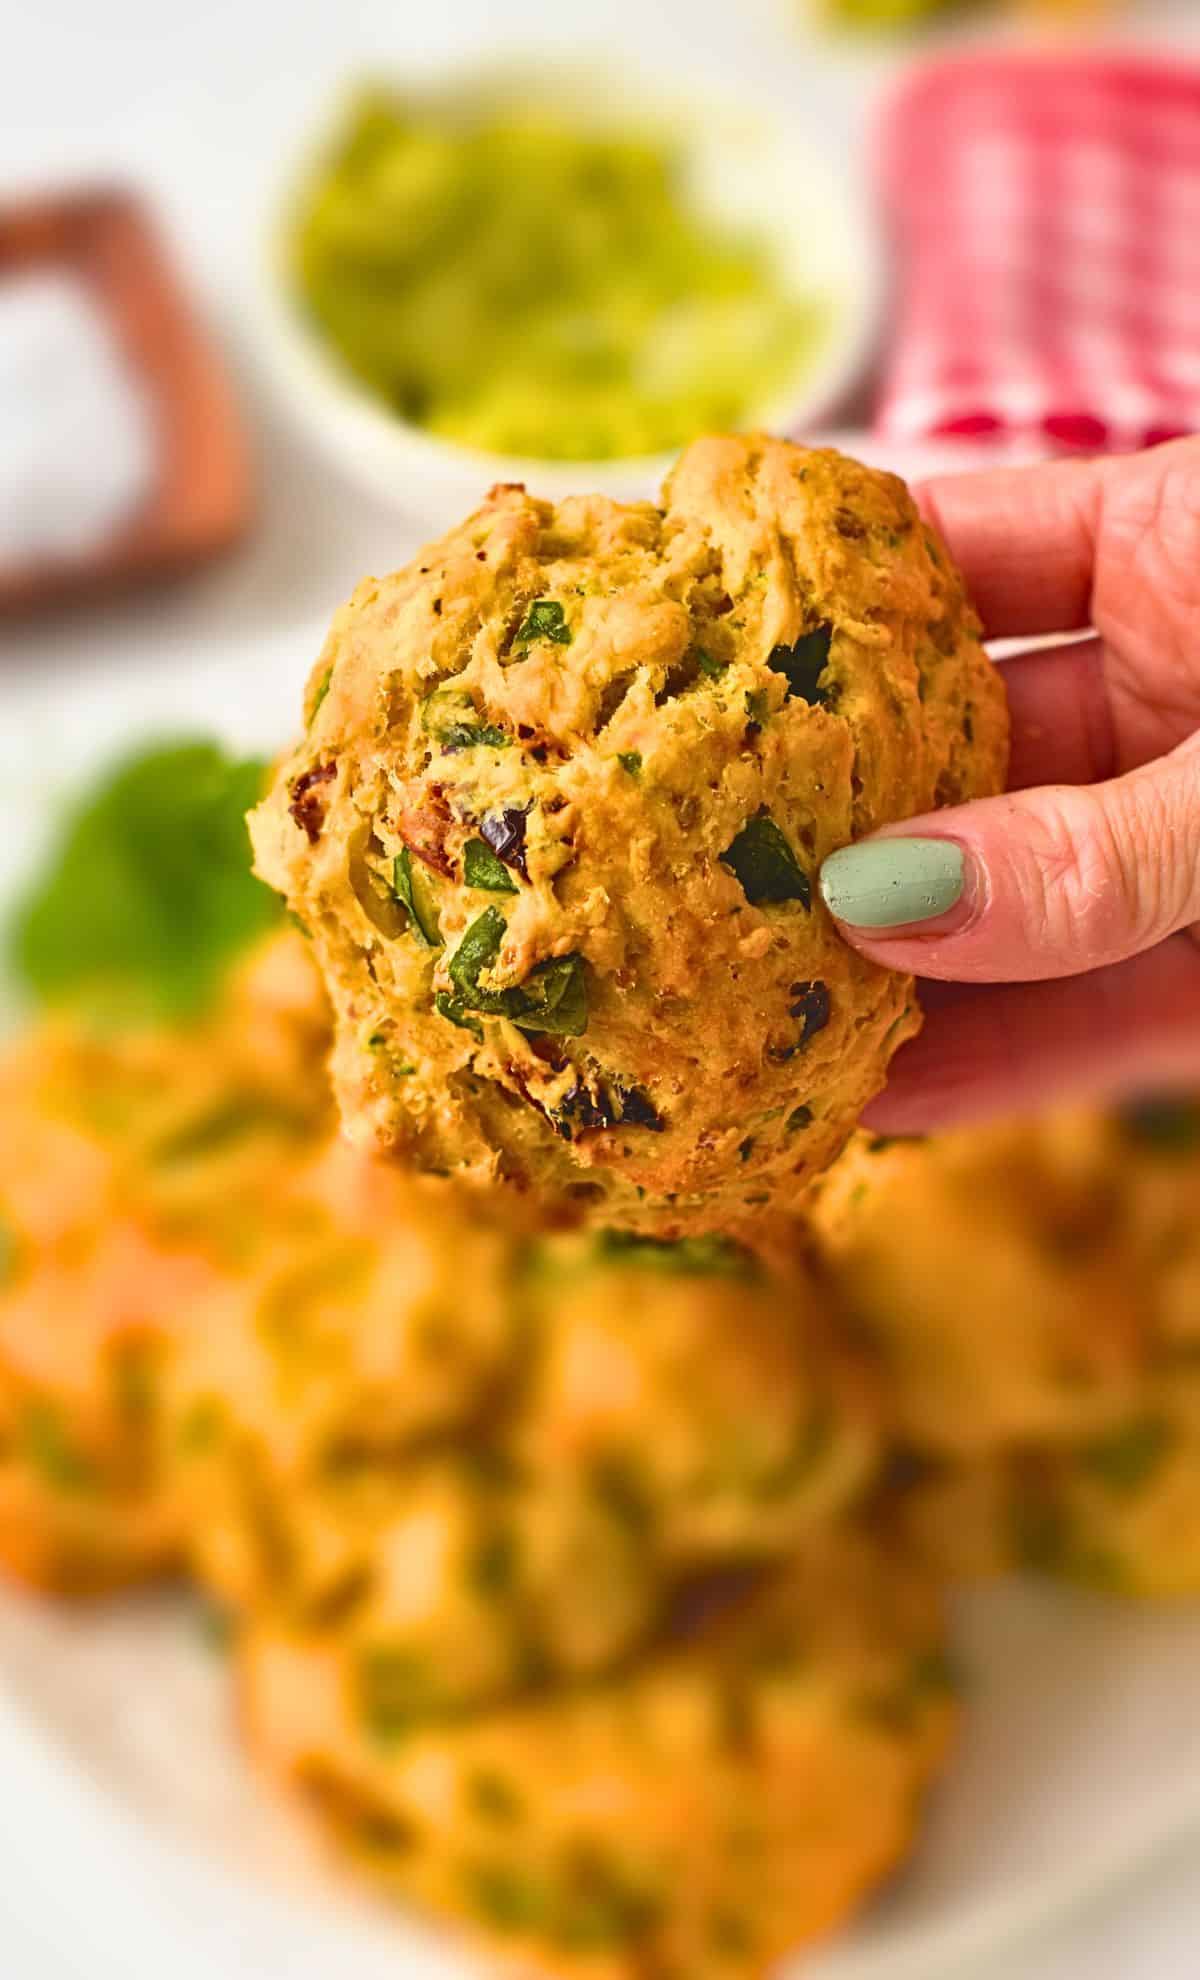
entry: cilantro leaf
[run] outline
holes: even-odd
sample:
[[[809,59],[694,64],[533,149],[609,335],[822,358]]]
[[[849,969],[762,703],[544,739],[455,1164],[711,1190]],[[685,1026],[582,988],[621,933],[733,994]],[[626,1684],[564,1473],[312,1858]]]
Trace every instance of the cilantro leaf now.
[[[494,892],[514,894],[519,890],[502,862],[482,838],[471,838],[463,847],[463,873],[465,883],[471,887]]]
[[[492,968],[500,952],[507,924],[500,909],[491,905],[468,928],[447,967],[457,996],[452,1000],[458,1009],[505,1017],[525,1031],[580,1037],[587,1028],[587,1002],[583,958],[575,953],[539,964],[521,984],[494,991],[479,983],[480,976]]]
[[[827,706],[830,698],[828,686],[821,685],[829,656],[833,630],[831,624],[824,622],[803,634],[790,646],[777,645],[769,655],[768,665],[787,679],[789,697],[799,698],[814,706]]]
[[[720,858],[734,872],[748,900],[754,905],[798,901],[806,910],[811,908],[811,884],[783,833],[765,811],[748,821]]]
[[[17,911],[10,932],[13,966],[23,985],[44,1002],[71,1002],[112,1020],[189,1019],[204,1013],[237,954],[283,919],[280,901],[251,872],[245,813],[261,795],[267,765],[258,760],[231,758],[211,739],[153,744],[110,768],[70,809],[43,874]]]

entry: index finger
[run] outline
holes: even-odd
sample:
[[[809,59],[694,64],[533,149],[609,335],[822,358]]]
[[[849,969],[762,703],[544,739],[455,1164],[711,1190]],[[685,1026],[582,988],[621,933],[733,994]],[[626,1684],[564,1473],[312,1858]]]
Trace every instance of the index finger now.
[[[1105,461],[1075,460],[935,477],[913,489],[921,510],[942,534],[964,577],[988,638],[1077,632],[1090,625],[1093,576]]]

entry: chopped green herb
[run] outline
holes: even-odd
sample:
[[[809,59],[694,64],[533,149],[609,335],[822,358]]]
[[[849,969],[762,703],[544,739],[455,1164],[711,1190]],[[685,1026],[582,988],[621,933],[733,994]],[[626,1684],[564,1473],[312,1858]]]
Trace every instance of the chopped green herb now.
[[[746,823],[720,859],[732,869],[749,901],[755,905],[798,901],[808,911],[811,907],[811,885],[783,833],[766,812],[761,812]]]
[[[303,1110],[290,1108],[265,1095],[243,1095],[225,1097],[207,1111],[172,1129],[151,1151],[151,1159],[160,1169],[221,1152],[256,1133],[268,1132],[291,1138],[303,1136],[311,1127],[311,1119]]]
[[[440,1714],[444,1706],[443,1696],[426,1660],[411,1650],[375,1646],[363,1651],[357,1660],[356,1679],[360,1715],[371,1738],[386,1746],[407,1735],[417,1725]]]
[[[440,990],[435,996],[435,1008],[438,1014],[454,1025],[471,1033],[482,1044],[484,1035],[482,1025],[469,1014],[466,1006],[461,999]]]
[[[1080,1452],[1080,1460],[1085,1469],[1116,1493],[1130,1493],[1139,1489],[1150,1480],[1167,1456],[1173,1440],[1170,1426],[1158,1416],[1135,1419],[1106,1433],[1088,1443]]]
[[[394,894],[407,910],[412,931],[425,947],[439,947],[442,943],[437,911],[427,880],[419,867],[414,867],[410,850],[406,845],[394,860],[392,882]]]
[[[624,769],[632,776],[638,776],[641,772],[643,761],[642,754],[636,750],[627,752],[618,752],[618,760]]]
[[[785,1125],[786,1131],[790,1133],[800,1131],[811,1125],[814,1118],[812,1109],[804,1104],[800,1104],[788,1115]]]
[[[711,680],[717,678],[727,670],[729,662],[716,656],[701,648],[695,648],[695,657],[700,673]]]
[[[747,692],[745,696],[745,709],[749,722],[754,725],[760,727],[766,722],[770,712],[770,699],[768,690],[760,689]]]
[[[125,759],[99,779],[71,809],[43,874],[18,911],[11,931],[15,968],[27,987],[45,1001],[76,1003],[107,1020],[188,1019],[203,1013],[221,987],[230,963],[250,943],[283,920],[280,902],[251,872],[245,813],[261,796],[266,766],[257,759],[232,759],[213,741],[157,745]]]
[[[330,690],[333,676],[333,669],[332,664],[326,671],[314,694],[308,720],[308,727],[311,727]]]
[[[572,642],[572,632],[566,621],[562,605],[554,599],[538,599],[531,604],[516,637],[517,645],[527,645],[538,639],[545,639],[555,644],[565,646]]]
[[[503,942],[506,925],[503,913],[491,906],[469,926],[448,966],[461,1008],[505,1017],[524,1030],[570,1036],[581,1036],[587,1027],[587,1005],[583,958],[576,953],[539,964],[521,984],[494,991],[481,984],[479,978],[494,966]]]
[[[599,1259],[623,1263],[634,1263],[640,1267],[673,1276],[716,1276],[741,1279],[753,1277],[756,1269],[752,1256],[731,1238],[717,1234],[669,1240],[618,1230],[602,1230],[595,1240]]]
[[[468,1867],[465,1873],[470,1904],[475,1913],[497,1930],[507,1932],[533,1931],[544,1925],[547,1913],[547,1896],[542,1886],[526,1873],[502,1864],[479,1863]]]
[[[791,646],[781,645],[775,647],[769,656],[768,665],[787,679],[789,696],[801,699],[812,705],[828,706],[831,696],[829,686],[821,687],[821,681],[829,658],[833,629],[829,623],[822,623],[799,637]]]
[[[647,1483],[641,1463],[635,1453],[611,1451],[598,1457],[589,1474],[591,1490],[597,1500],[622,1527],[636,1539],[646,1541],[653,1527],[653,1495]]]
[[[467,841],[463,849],[463,871],[465,883],[471,887],[508,894],[517,894],[518,888],[504,864],[482,839],[474,838]]]
[[[471,1805],[477,1813],[489,1820],[502,1823],[509,1823],[519,1820],[523,1812],[522,1800],[511,1784],[502,1776],[492,1771],[478,1770],[467,1781],[467,1792]]]
[[[504,1527],[496,1527],[481,1539],[467,1566],[468,1577],[478,1593],[493,1598],[511,1593],[515,1583],[519,1562],[519,1549],[515,1533]]]
[[[202,1398],[192,1404],[180,1422],[177,1441],[180,1452],[186,1455],[200,1455],[212,1449],[220,1440],[224,1425],[224,1413],[221,1404],[213,1398]]]
[[[471,695],[463,690],[446,689],[436,691],[427,697],[422,705],[421,720],[422,729],[437,740],[444,751],[449,752],[478,746],[505,748],[510,746],[511,738],[504,730],[481,721]]]
[[[73,1492],[84,1490],[93,1480],[93,1467],[70,1441],[58,1410],[44,1399],[28,1403],[23,1412],[18,1427],[18,1443],[27,1461],[49,1484],[62,1491]]]

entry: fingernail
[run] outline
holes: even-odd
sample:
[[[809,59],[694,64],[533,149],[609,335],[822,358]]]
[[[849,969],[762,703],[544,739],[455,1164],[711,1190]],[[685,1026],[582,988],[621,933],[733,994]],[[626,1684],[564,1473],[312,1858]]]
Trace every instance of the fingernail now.
[[[912,837],[884,837],[849,846],[831,855],[821,868],[819,885],[827,907],[837,919],[861,929],[888,929],[931,920],[949,912],[963,896],[965,881],[965,862],[961,847],[954,840]]]

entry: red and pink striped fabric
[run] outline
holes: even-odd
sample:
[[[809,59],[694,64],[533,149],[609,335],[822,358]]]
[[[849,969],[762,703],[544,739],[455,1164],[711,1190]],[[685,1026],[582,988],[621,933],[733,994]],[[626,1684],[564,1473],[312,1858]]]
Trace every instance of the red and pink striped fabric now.
[[[951,58],[920,69],[894,95],[883,120],[879,158],[883,192],[898,255],[896,313],[876,414],[876,431],[889,441],[956,437],[1098,451],[1142,446],[1200,428],[1200,69],[1138,57],[990,53]]]

